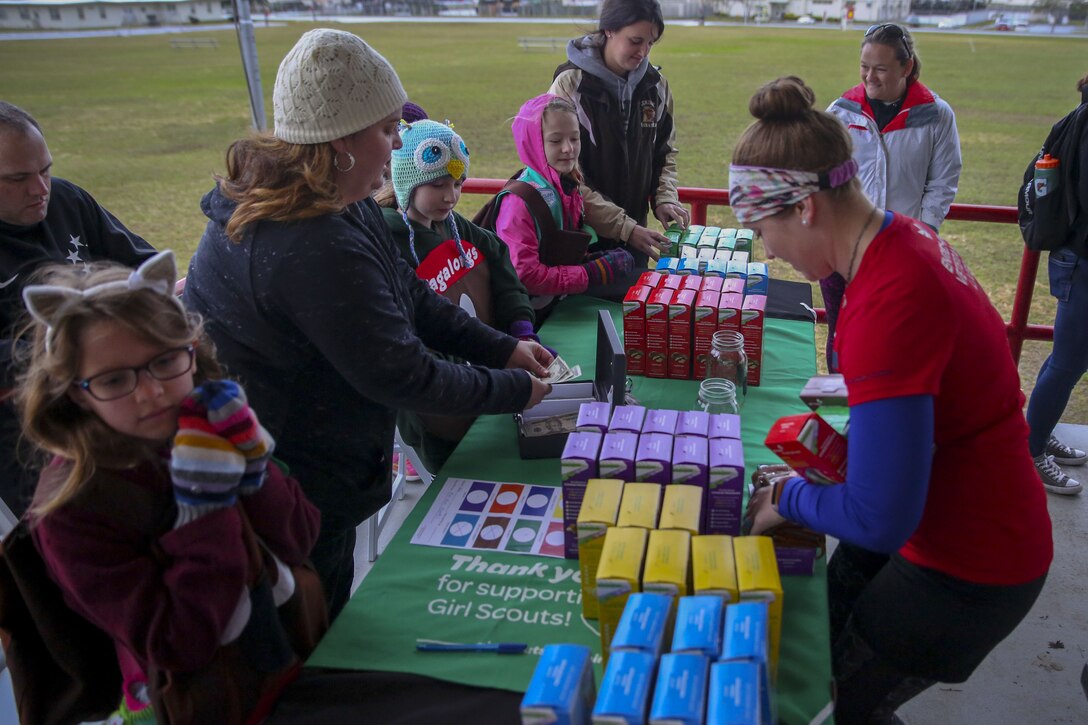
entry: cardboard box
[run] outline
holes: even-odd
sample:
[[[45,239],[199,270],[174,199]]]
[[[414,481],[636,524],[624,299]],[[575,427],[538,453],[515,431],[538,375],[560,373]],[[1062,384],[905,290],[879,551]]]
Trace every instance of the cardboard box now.
[[[645,375],[649,377],[664,378],[667,372],[669,321],[669,307],[672,302],[675,291],[666,287],[659,287],[650,294],[645,307],[646,313],[646,356]]]
[[[613,479],[592,479],[587,484],[577,520],[578,555],[582,592],[582,607],[584,616],[588,619],[597,619],[598,609],[596,587],[596,575],[607,530],[616,525],[624,484],[623,480]]]
[[[703,411],[681,411],[676,430],[676,435],[695,436],[706,438],[709,430],[709,414]]]
[[[607,402],[599,401],[582,403],[580,406],[575,430],[579,432],[590,432],[605,433],[608,428],[608,424],[611,414],[611,408]]]
[[[574,432],[569,435],[561,459],[562,498],[564,517],[564,558],[575,559],[578,555],[577,522],[587,483],[592,478],[598,478],[597,460],[603,435],[592,432]]]
[[[705,266],[705,261],[699,255],[698,250],[695,254],[683,257],[677,271],[677,275],[682,276],[696,276],[700,275]],[[683,249],[691,249],[687,247]]]
[[[691,534],[686,531],[657,529],[649,532],[642,583],[642,591],[668,595],[674,599],[690,594],[690,550]]]
[[[680,243],[683,245],[687,245],[696,246],[701,238],[705,229],[704,225],[691,224],[684,230],[684,234],[681,236]]]
[[[646,286],[635,286],[630,288],[623,302],[623,316],[624,350],[626,355],[628,372],[633,375],[643,375],[645,371],[646,339],[646,303],[654,288]]]
[[[747,271],[750,260],[750,252],[734,250],[730,261],[745,265],[745,279],[747,279]]]
[[[735,558],[733,547],[733,537],[726,535],[700,535],[692,538],[693,591],[695,595],[709,595],[721,598],[724,604],[740,601],[736,575]]]
[[[680,240],[683,235],[683,230],[679,224],[674,223],[664,232],[664,236],[669,240],[670,246],[668,254],[674,257],[679,255]]]
[[[775,681],[780,649],[783,602],[783,590],[772,540],[765,536],[740,536],[733,539],[739,589],[741,602],[765,602],[767,606],[768,622],[769,661],[771,680]]]
[[[670,653],[661,657],[650,712],[650,725],[703,725],[709,670],[709,661],[704,655],[691,653]]]
[[[571,644],[549,644],[544,647],[521,704],[522,723],[551,723],[555,725],[584,725],[589,722],[596,699],[592,657],[589,647]]]
[[[723,277],[718,277],[704,276],[701,291],[705,292],[708,291],[713,291],[721,293],[725,281]]]
[[[689,290],[697,293],[702,289],[703,278],[700,276],[685,276],[681,281],[680,291]]]
[[[610,645],[611,652],[626,651],[641,652],[652,655],[655,659],[661,656],[666,643],[666,635],[671,629],[673,598],[666,594],[647,592],[630,594]]]
[[[696,258],[697,254],[697,250],[696,246],[692,245],[682,244],[680,247],[680,255],[681,259]]]
[[[694,536],[700,533],[700,528],[702,524],[702,504],[706,489],[695,485],[681,485],[675,483],[664,487],[664,493],[661,513],[658,524],[658,529],[674,529],[686,531]]]
[[[747,274],[747,260],[743,261],[736,261],[737,252],[735,251],[727,264],[725,277],[746,280]]]
[[[691,378],[692,332],[694,303],[698,293],[690,289],[681,289],[674,296],[669,306],[668,353],[667,376],[673,379],[686,379]]]
[[[709,464],[707,497],[704,507],[705,516],[703,531],[708,534],[724,534],[734,536],[739,535],[743,514],[743,496],[745,476],[744,450],[740,440],[720,438],[709,440]]]
[[[701,242],[709,241],[712,245],[716,244],[718,238],[723,230],[719,227],[715,226],[706,226],[700,239]]]
[[[652,409],[647,411],[641,433],[645,434],[650,433],[661,433],[669,435],[674,435],[679,417],[679,412],[674,410],[656,410]]]
[[[672,459],[672,485],[683,484],[695,487],[705,491],[709,483],[709,458],[708,439],[704,437],[695,435],[679,435],[674,439]]]
[[[814,375],[807,381],[800,394],[800,398],[810,409],[815,410],[823,406],[838,407],[848,407],[848,391],[843,375],[839,374]]]
[[[727,606],[726,612],[721,662],[745,663],[756,667],[760,705],[760,718],[757,722],[761,725],[773,725],[778,722],[772,695],[772,684],[771,666],[768,661],[770,655],[769,614],[766,603],[753,601]]]
[[[639,433],[643,425],[646,414],[646,408],[642,406],[632,405],[617,405],[614,409],[609,425],[609,432],[622,432]]]
[[[718,330],[718,309],[720,297],[720,293],[714,290],[705,290],[698,293],[693,310],[693,366],[692,377],[696,379],[705,379],[712,336]],[[720,278],[701,278],[705,280]]]
[[[751,295],[767,295],[769,291],[769,271],[766,262],[753,262],[749,261],[746,283],[746,294]]]
[[[683,597],[679,600],[671,646],[671,651],[675,653],[695,653],[714,660],[718,659],[721,649],[725,604],[720,596],[709,595]]]
[[[727,263],[732,259],[732,250],[725,248],[720,248],[715,251],[714,259]]]
[[[847,440],[816,413],[806,413],[782,417],[773,424],[764,442],[766,446],[800,475],[813,482],[826,484],[841,483],[846,480],[847,466]]]
[[[602,654],[606,659],[612,638],[630,594],[641,592],[642,569],[648,535],[648,531],[640,527],[617,527],[607,529],[597,572],[598,617],[602,644]]]
[[[741,314],[741,327],[740,331],[744,338],[744,349],[748,359],[748,385],[759,386],[761,379],[763,352],[764,324],[767,296],[753,295],[744,298]]]
[[[707,698],[706,725],[760,725],[766,721],[761,710],[761,704],[764,699],[760,689],[760,666],[754,662],[720,662],[711,664]]]
[[[728,261],[717,259],[712,259],[706,263],[706,267],[703,271],[704,275],[710,277],[719,277],[724,278],[727,276],[728,266]]]
[[[740,294],[743,299],[746,289],[746,281],[735,277],[733,278],[723,278],[722,285],[722,293]]]
[[[646,434],[641,436],[636,454],[636,481],[649,482],[665,485],[671,483],[671,457],[674,437],[662,434]]]
[[[737,232],[737,228],[723,228],[718,237],[719,246],[722,246],[732,240],[732,243],[735,243],[736,236]]]
[[[616,525],[623,527],[639,527],[649,530],[656,528],[658,521],[662,496],[662,487],[655,483],[629,482],[624,486]]]
[[[741,311],[744,300],[743,295],[730,292],[723,292],[719,299],[717,321],[717,330],[741,332]]]
[[[664,275],[653,270],[648,270],[642,273],[634,286],[647,286],[651,288],[655,288],[659,286],[662,280]]]
[[[655,267],[654,271],[661,275],[670,275],[676,273],[681,259],[677,256],[668,256],[659,258]],[[663,283],[663,280],[658,283]]]
[[[598,461],[598,471],[600,476],[604,478],[614,478],[623,481],[629,481],[634,480],[635,472],[635,458],[638,440],[638,434],[622,431],[614,431],[604,435]]]
[[[671,274],[664,277],[659,285],[658,289],[670,289],[675,292],[679,290],[682,283],[681,274],[682,276],[682,261],[677,267],[674,274]]]
[[[740,416],[736,414],[726,413],[720,414],[711,414],[708,435],[709,439],[722,438],[741,439],[741,425]]]
[[[753,252],[753,247],[754,231],[747,228],[741,228],[737,230],[735,250],[738,251]]]
[[[606,724],[617,725],[621,723],[631,725],[644,723],[649,703],[656,661],[653,656],[645,653],[632,651],[616,652],[614,657],[608,658],[600,689],[592,713],[592,721],[595,725]]]

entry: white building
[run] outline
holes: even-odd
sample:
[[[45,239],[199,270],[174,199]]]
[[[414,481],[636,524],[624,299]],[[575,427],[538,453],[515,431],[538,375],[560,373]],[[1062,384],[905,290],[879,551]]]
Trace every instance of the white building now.
[[[747,10],[748,19],[779,21],[787,17],[797,17],[808,15],[819,21],[826,19],[838,20],[848,13],[849,8],[853,8],[853,21],[857,23],[869,23],[904,21],[910,14],[911,0],[747,0],[720,0],[713,5],[718,13],[740,18],[744,18]]]
[[[0,0],[0,29],[28,29],[61,30],[164,25],[179,25],[208,22],[223,22],[231,13],[231,0]]]

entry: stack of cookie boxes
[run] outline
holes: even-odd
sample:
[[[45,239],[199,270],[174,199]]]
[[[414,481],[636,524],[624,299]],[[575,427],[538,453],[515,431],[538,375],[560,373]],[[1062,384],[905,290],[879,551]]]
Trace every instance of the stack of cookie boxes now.
[[[645,272],[624,299],[624,343],[628,373],[656,378],[701,379],[705,377],[712,336],[717,330],[730,330],[742,333],[748,361],[748,385],[760,385],[764,321],[769,284],[767,264],[750,261],[751,231],[745,230],[691,227],[683,239],[698,239],[696,245],[712,237],[715,244],[726,244],[730,246],[702,247],[718,256],[706,260],[695,256],[661,258],[656,270]],[[684,241],[679,247],[682,254],[700,248]],[[746,248],[741,251],[734,249],[738,245]]]

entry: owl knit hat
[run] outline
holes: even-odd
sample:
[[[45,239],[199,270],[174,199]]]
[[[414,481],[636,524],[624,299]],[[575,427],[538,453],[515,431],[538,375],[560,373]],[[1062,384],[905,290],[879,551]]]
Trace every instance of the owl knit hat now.
[[[469,152],[461,137],[448,125],[429,120],[422,120],[414,123],[403,125],[400,132],[402,147],[393,151],[391,159],[392,181],[398,206],[409,230],[409,248],[418,266],[419,260],[414,247],[414,233],[407,215],[413,192],[419,186],[449,176],[457,180],[467,176],[469,165]],[[472,266],[462,246],[456,223],[451,212],[447,220],[463,261]]]
[[[277,138],[294,144],[315,144],[335,140],[364,129],[400,110],[408,98],[396,73],[388,61],[357,36],[347,32],[328,29],[315,29],[304,34],[280,64],[273,91],[274,133]]]

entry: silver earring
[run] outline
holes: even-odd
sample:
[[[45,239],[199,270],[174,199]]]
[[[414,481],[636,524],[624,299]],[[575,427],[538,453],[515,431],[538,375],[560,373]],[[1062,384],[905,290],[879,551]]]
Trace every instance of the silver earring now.
[[[334,158],[334,168],[341,173],[346,173],[351,171],[354,167],[356,163],[356,158],[349,152],[345,151],[343,152],[338,152]],[[349,160],[349,165],[345,168],[341,168],[339,161],[341,153],[346,155]]]

